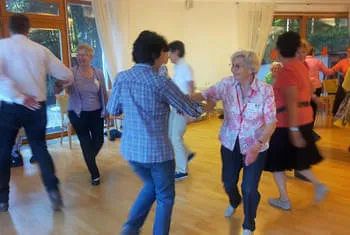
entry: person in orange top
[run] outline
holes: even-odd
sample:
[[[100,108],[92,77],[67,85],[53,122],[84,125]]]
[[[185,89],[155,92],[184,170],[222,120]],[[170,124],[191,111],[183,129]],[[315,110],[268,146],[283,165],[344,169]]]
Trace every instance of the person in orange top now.
[[[277,110],[277,129],[271,138],[265,170],[273,172],[274,178],[279,190],[280,198],[269,198],[269,204],[273,206],[286,210],[292,209],[287,192],[285,170],[297,170],[305,177],[312,182],[315,188],[315,200],[319,201],[323,199],[329,189],[325,185],[320,183],[310,169],[312,165],[318,163],[323,159],[317,148],[312,134],[313,124],[313,114],[310,102],[313,92],[307,67],[296,57],[297,51],[300,50],[301,42],[299,34],[294,32],[287,32],[278,37],[277,43],[277,51],[279,59],[282,62],[283,66],[278,75],[273,87],[274,91]]]
[[[336,64],[332,67],[332,71],[333,69],[336,73],[337,72],[341,71],[343,74],[343,76],[345,76],[347,72],[350,67],[350,46],[348,46],[347,49],[347,58],[345,58],[341,60]]]

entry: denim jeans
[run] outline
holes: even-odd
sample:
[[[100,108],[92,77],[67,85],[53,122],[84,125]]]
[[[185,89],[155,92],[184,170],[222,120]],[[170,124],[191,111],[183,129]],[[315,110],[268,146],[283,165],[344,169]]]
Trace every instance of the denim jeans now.
[[[34,111],[28,109],[22,105],[5,103],[0,101],[0,128],[1,132],[0,143],[0,202],[7,202],[9,199],[9,186],[11,162],[11,151],[17,135],[18,131],[21,127],[24,127],[32,152],[39,164],[42,179],[47,191],[57,190],[59,181],[55,175],[55,170],[53,161],[47,149],[46,140],[46,125],[47,121],[46,112],[46,106],[45,102],[41,102],[41,108]]]
[[[155,200],[157,204],[153,232],[154,235],[168,235],[170,229],[172,210],[175,197],[175,187],[174,183],[175,165],[174,160],[158,163],[148,163],[128,162],[133,170],[141,179],[144,183],[144,185],[140,192],[129,213],[128,219],[123,228],[122,235],[136,235],[140,233],[140,230],[143,225],[148,214]]]
[[[243,161],[244,155],[241,154],[238,139],[232,152],[228,149],[223,146],[221,147],[222,163],[222,179],[224,186],[226,192],[229,198],[232,207],[237,208],[241,202],[242,198],[238,190],[237,184],[238,182],[240,170],[244,167],[243,178],[241,188],[243,196],[244,216],[243,228],[253,231],[255,230],[255,222],[256,214],[258,206],[260,199],[260,194],[258,191],[258,187],[261,175],[264,168],[266,156],[266,151],[259,153],[257,160],[249,166],[245,166]]]
[[[91,175],[92,179],[100,177],[99,170],[96,163],[96,157],[104,143],[104,120],[101,116],[101,109],[94,111],[82,111],[78,117],[74,111],[69,111],[68,115],[71,123],[77,134],[86,164]]]

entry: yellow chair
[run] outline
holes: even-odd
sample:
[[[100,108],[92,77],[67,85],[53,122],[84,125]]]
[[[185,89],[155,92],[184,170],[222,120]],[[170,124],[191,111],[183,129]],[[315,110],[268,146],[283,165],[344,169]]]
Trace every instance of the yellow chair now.
[[[338,80],[336,79],[328,79],[323,81],[323,94],[320,98],[326,103],[327,107],[327,114],[330,115],[332,114],[333,106],[335,98],[335,95],[337,91],[338,87]]]
[[[61,131],[60,142],[62,145],[64,135],[64,131],[67,130],[69,142],[69,146],[71,150],[72,148],[72,126],[69,120],[68,115],[68,103],[69,95],[65,94],[63,95],[56,95],[56,99],[60,109],[61,119]]]

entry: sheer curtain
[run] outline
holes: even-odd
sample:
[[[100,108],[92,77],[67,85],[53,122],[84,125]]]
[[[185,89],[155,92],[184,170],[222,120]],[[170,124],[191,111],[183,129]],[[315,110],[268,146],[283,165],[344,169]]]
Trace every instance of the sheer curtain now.
[[[129,0],[92,0],[92,5],[95,15],[97,28],[101,44],[104,54],[106,61],[108,73],[111,79],[113,80],[118,72],[127,68],[130,62],[130,54],[128,42],[129,26]]]
[[[234,30],[233,39],[234,37],[235,50],[242,49],[251,50],[255,51],[261,61],[264,55],[266,44],[270,31],[272,27],[273,18],[275,7],[275,1],[273,0],[260,2],[246,1],[237,1],[234,6],[234,20],[233,24],[234,26]]]

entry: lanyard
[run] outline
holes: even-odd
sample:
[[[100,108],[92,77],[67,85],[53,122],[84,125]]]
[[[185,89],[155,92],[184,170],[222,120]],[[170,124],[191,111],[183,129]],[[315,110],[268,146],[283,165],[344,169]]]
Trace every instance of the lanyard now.
[[[248,102],[242,102],[243,107],[242,105],[241,107],[241,103],[240,98],[238,94],[239,92],[236,87],[236,94],[237,102],[239,107],[240,115],[240,127],[241,127],[243,120],[243,115],[247,107]],[[250,92],[249,96],[246,98],[248,99],[254,94],[254,90],[251,89]],[[243,98],[243,93],[241,90],[242,95],[241,95]]]

